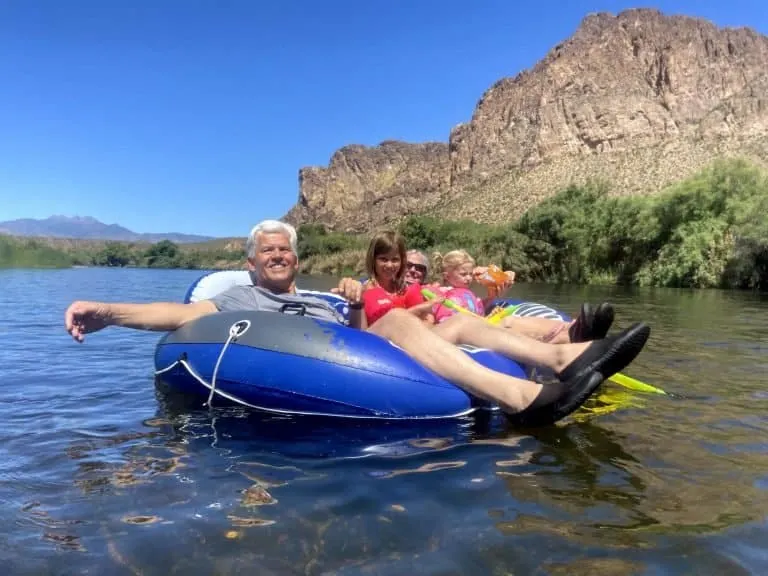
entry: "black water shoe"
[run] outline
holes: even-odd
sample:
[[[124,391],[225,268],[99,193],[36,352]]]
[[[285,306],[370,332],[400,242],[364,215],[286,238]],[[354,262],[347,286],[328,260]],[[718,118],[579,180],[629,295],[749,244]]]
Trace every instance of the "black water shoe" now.
[[[618,334],[599,340],[592,341],[587,348],[558,375],[559,379],[564,382],[571,380],[579,375],[594,371],[599,372],[604,378],[608,378],[628,366],[637,356],[645,345],[650,335],[651,328],[646,324],[639,321]]]
[[[600,373],[595,371],[585,371],[567,381],[544,384],[539,394],[527,408],[519,412],[506,415],[510,423],[519,427],[536,427],[550,425],[567,416],[582,406],[591,395],[597,390],[604,379]]]
[[[613,322],[614,318],[614,309],[610,303],[604,302],[598,305],[594,310],[589,303],[582,304],[579,315],[569,329],[570,342],[584,342],[601,339],[605,337]]]
[[[614,320],[614,307],[609,302],[602,302],[596,307],[594,315],[592,340],[597,340],[605,338]],[[590,341],[588,339],[584,341]]]

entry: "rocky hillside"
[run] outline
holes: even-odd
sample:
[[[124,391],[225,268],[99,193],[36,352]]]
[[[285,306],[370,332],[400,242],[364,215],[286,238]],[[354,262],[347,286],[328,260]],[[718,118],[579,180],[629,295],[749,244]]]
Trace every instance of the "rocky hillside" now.
[[[287,215],[288,220],[295,223],[321,222],[332,228],[355,231],[372,229],[386,214],[410,214],[438,204],[450,191],[451,164],[448,145],[443,143],[411,144],[389,140],[376,147],[352,145],[340,149],[332,156],[329,168],[307,167],[299,171],[300,196],[298,204]]]
[[[376,147],[348,146],[336,152],[327,168],[314,167],[301,169],[299,202],[287,215],[295,223],[322,222],[334,229],[364,231],[407,214],[425,212],[448,217],[468,217],[489,223],[510,219],[569,184],[597,180],[607,181],[615,195],[652,193],[673,181],[686,177],[719,156],[742,155],[765,165],[768,161],[768,39],[748,28],[719,28],[707,21],[683,16],[667,16],[656,10],[636,9],[613,15],[602,13],[586,16],[573,36],[553,48],[537,65],[513,78],[501,79],[480,98],[470,122],[453,127],[448,143],[410,144],[389,141]]]

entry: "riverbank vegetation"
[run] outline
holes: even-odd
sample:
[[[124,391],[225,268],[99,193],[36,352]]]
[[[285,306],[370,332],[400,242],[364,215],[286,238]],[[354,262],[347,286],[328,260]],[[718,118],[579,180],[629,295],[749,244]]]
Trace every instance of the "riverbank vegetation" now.
[[[0,235],[0,268],[57,268],[77,266],[169,268],[204,269],[241,269],[245,263],[243,249],[244,241],[217,241],[194,244],[177,244],[167,240],[152,244],[54,238],[25,238]]]
[[[515,271],[520,281],[593,284],[597,283],[668,287],[768,289],[768,176],[758,168],[740,160],[722,160],[707,169],[652,196],[623,197],[612,195],[606,185],[573,186],[550,198],[527,212],[516,222],[498,226],[484,225],[468,221],[443,221],[427,216],[410,216],[399,226],[410,247],[424,250],[428,255],[460,247],[468,250],[480,264],[494,263]],[[365,245],[364,239],[339,239],[341,235],[320,231],[316,225],[304,238],[303,254],[308,264],[319,267],[322,272],[337,273],[346,268],[361,269]]]
[[[28,267],[41,268],[62,268],[71,267],[74,262],[70,255],[60,250],[53,248],[38,240],[18,238],[0,235],[0,268],[24,268]]]
[[[768,289],[768,176],[761,170],[741,160],[720,161],[700,173],[652,196],[626,197],[612,195],[606,185],[572,186],[528,211],[516,222],[495,226],[468,221],[446,221],[423,215],[406,218],[399,226],[410,247],[423,250],[429,254],[465,247],[482,264],[494,263],[517,272],[518,281],[592,284],[601,283],[667,287]],[[244,267],[244,240],[221,240],[197,244],[177,244],[167,241],[152,244],[12,238],[0,236],[0,267],[72,266],[131,266],[165,268],[236,269]],[[302,273],[363,274],[368,235],[358,236],[333,232],[316,223],[300,226],[298,251]]]

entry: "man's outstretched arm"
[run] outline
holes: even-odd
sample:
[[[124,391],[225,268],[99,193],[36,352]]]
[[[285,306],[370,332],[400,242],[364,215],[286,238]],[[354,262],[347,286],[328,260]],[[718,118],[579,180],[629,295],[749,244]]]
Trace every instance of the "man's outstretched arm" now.
[[[172,331],[190,321],[217,311],[216,307],[209,299],[187,304],[168,302],[162,302],[143,304],[94,302],[88,301],[75,301],[65,311],[65,328],[76,341],[83,342],[85,334],[98,331],[108,326],[118,326],[151,331]]]

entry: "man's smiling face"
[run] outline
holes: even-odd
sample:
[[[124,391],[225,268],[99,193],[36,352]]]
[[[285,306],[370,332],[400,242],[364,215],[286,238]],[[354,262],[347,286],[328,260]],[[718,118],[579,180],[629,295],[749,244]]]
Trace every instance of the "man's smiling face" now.
[[[254,258],[248,258],[248,265],[250,270],[255,273],[256,284],[265,288],[282,292],[291,291],[298,268],[298,258],[291,246],[289,237],[285,234],[277,232],[278,233],[259,233]]]

